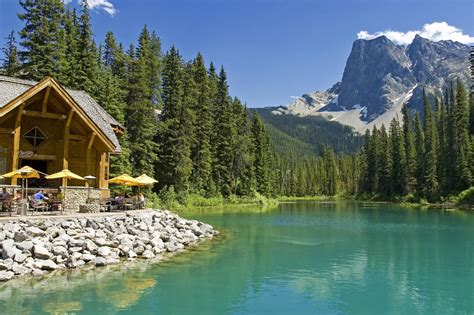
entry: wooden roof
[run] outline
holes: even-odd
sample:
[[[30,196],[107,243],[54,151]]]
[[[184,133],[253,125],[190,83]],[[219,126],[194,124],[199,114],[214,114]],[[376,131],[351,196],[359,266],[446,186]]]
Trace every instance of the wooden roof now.
[[[87,122],[92,125],[92,127],[97,133],[112,150],[117,153],[121,151],[120,145],[114,130],[122,130],[125,128],[111,116],[89,95],[84,91],[68,89],[61,86],[54,78],[47,77],[38,82],[3,76],[0,76],[0,117],[7,113],[18,106],[27,99],[43,90],[45,88],[49,86],[53,88],[69,103],[76,108],[79,115]]]

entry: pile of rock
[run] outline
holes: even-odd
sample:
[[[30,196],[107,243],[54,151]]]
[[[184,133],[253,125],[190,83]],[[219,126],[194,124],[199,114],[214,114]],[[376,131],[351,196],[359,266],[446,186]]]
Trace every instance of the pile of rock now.
[[[111,216],[87,217],[80,217],[64,219],[54,218],[44,220],[22,219],[0,223],[0,238],[1,246],[0,269],[0,281],[6,281],[16,276],[27,275],[41,276],[46,272],[59,269],[76,268],[86,265],[102,266],[119,263],[121,259],[128,259],[141,258],[150,259],[162,255],[167,252],[175,252],[206,238],[211,238],[218,233],[212,226],[193,220],[186,220],[168,211],[141,211],[124,213]]]

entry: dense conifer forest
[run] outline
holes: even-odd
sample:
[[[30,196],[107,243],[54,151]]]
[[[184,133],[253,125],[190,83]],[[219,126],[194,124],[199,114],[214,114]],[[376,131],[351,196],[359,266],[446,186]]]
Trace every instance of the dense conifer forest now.
[[[111,176],[127,173],[138,175],[146,173],[159,181],[152,190],[163,199],[173,199],[182,204],[191,196],[227,198],[238,196],[305,196],[328,195],[362,196],[366,198],[392,199],[403,196],[407,199],[437,201],[447,196],[454,195],[470,187],[474,176],[473,136],[474,132],[474,104],[463,84],[453,81],[442,97],[425,96],[424,113],[420,116],[404,108],[401,119],[366,133],[365,138],[357,137],[345,126],[323,135],[308,127],[309,123],[289,117],[268,116],[281,128],[266,127],[258,113],[247,109],[245,103],[229,94],[226,69],[207,62],[199,52],[193,60],[185,60],[175,46],[163,52],[158,34],[145,25],[134,43],[125,48],[110,30],[100,43],[95,42],[88,8],[85,2],[79,11],[65,6],[61,0],[21,0],[22,11],[18,16],[24,25],[18,33],[11,32],[3,49],[2,75],[38,80],[51,75],[67,87],[86,91],[118,121],[126,127],[126,133],[120,138],[123,154],[111,156]],[[281,141],[269,142],[269,132]],[[331,138],[331,134],[344,135],[345,139]]]

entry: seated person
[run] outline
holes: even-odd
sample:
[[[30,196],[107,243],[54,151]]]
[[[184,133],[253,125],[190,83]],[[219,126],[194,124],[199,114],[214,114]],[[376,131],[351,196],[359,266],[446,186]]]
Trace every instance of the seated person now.
[[[6,187],[5,189],[4,187],[2,190],[2,193],[0,193],[0,199],[9,199],[11,196],[7,191]]]
[[[38,190],[34,195],[34,197],[33,195],[35,201],[37,202],[43,200],[48,200],[48,198],[43,194],[43,190]]]

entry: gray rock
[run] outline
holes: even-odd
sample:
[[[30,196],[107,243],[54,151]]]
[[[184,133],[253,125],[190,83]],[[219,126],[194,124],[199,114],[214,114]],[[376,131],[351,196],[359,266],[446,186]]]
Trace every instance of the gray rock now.
[[[5,260],[0,260],[0,270],[11,270],[13,265],[13,260],[11,259],[3,259]]]
[[[4,271],[0,271],[0,281],[7,281],[13,278],[14,274],[14,272],[10,271],[6,271],[2,270]]]
[[[43,270],[36,268],[35,267],[32,271],[32,275],[36,277],[41,277],[46,273]]]
[[[50,259],[52,255],[47,249],[42,246],[38,245],[34,245],[33,249],[33,253],[34,257],[42,259]]]
[[[93,260],[97,257],[91,254],[84,254],[81,256],[81,260],[86,261],[84,262],[88,262]]]
[[[142,257],[148,259],[154,258],[155,256],[155,255],[152,251],[148,250],[146,250],[142,253]]]
[[[108,243],[107,242],[104,238],[97,238],[96,237],[95,242],[98,246],[104,246]]]
[[[27,251],[31,251],[33,247],[33,242],[28,240],[25,240],[25,241],[18,243],[16,243],[16,247],[20,249],[21,250]]]
[[[43,270],[54,270],[58,269],[58,265],[56,263],[49,259],[45,260],[36,260],[35,263],[36,268]]]
[[[97,266],[103,266],[107,265],[107,260],[103,257],[96,257],[94,260],[94,264]]]
[[[111,249],[110,248],[106,246],[101,246],[103,247],[98,248],[97,252],[98,256],[100,256],[105,257],[110,255],[111,251]]]
[[[63,257],[67,257],[68,255],[68,251],[65,247],[61,246],[54,246],[52,249],[52,253],[57,256],[58,255],[62,256]]]
[[[17,252],[15,255],[14,260],[15,262],[20,263],[21,263],[26,260],[27,257],[28,259],[28,255],[24,253],[20,252]]]
[[[55,238],[60,235],[60,231],[61,231],[58,227],[54,226],[53,226],[46,228],[46,234],[52,237],[53,238]]]
[[[90,252],[93,253],[97,251],[98,247],[92,240],[86,240],[85,245],[86,249]]]
[[[83,239],[70,238],[72,239],[69,240],[69,245],[73,247],[80,247],[84,246],[85,242]]]
[[[30,226],[30,227],[25,228],[25,232],[29,235],[35,237],[41,236],[45,236],[46,235],[45,231],[44,231],[39,228],[34,226]]]
[[[12,269],[13,273],[16,275],[23,275],[27,274],[31,272],[31,269],[24,266],[20,264],[14,263]]]

